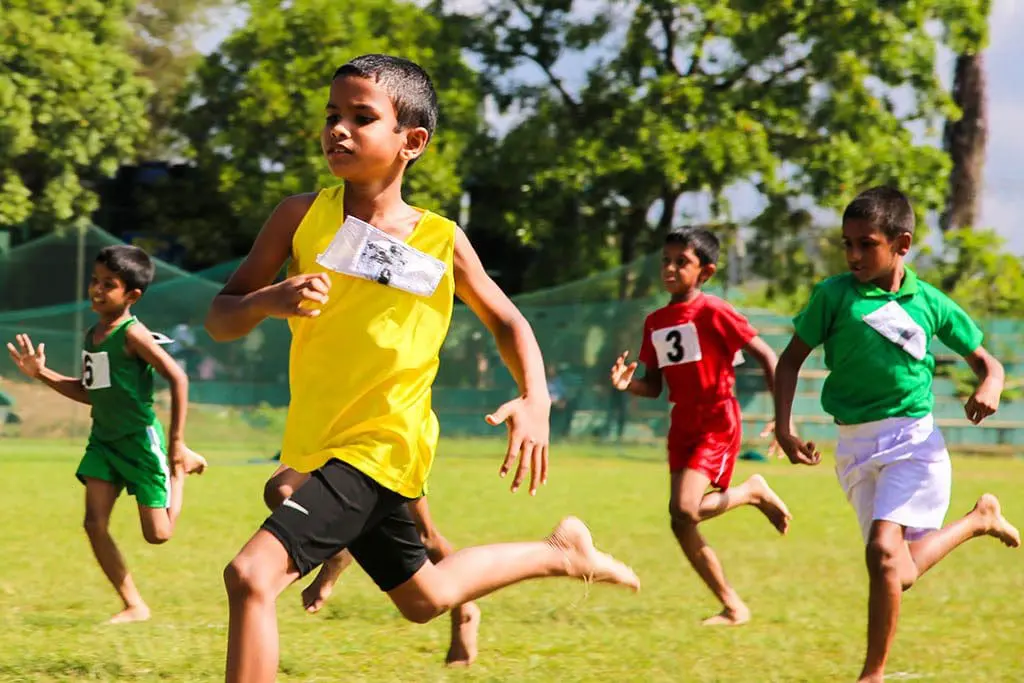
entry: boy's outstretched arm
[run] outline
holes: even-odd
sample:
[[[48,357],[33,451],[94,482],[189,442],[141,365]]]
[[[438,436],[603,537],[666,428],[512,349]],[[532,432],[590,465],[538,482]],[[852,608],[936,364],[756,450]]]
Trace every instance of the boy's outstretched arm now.
[[[532,329],[525,317],[485,271],[479,257],[461,228],[457,228],[453,258],[456,295],[470,308],[491,332],[504,362],[518,385],[521,396],[502,405],[486,418],[491,425],[507,423],[509,432],[508,449],[500,470],[501,477],[508,473],[517,457],[519,461],[511,488],[513,492],[519,488],[528,468],[531,473],[530,494],[535,495],[538,485],[546,482],[548,460],[550,400],[546,381],[542,354]]]
[[[632,394],[640,397],[655,398],[659,397],[662,391],[663,384],[661,370],[655,366],[645,365],[645,374],[642,378],[634,376],[638,366],[638,362],[625,363],[630,352],[626,351],[620,355],[611,369],[610,378],[613,386],[620,391],[627,391]]]
[[[329,277],[323,273],[299,275],[276,284],[272,281],[290,256],[292,238],[316,195],[295,195],[284,200],[276,207],[257,237],[249,253],[218,295],[214,299],[206,318],[205,327],[214,341],[229,341],[243,337],[267,317],[287,317],[291,316],[316,317],[320,312],[318,306],[326,302],[330,283]]]
[[[62,375],[46,367],[45,344],[41,343],[35,348],[28,334],[17,334],[16,339],[18,347],[8,342],[7,347],[10,356],[22,373],[31,378],[38,379],[62,395],[77,402],[87,405],[91,404],[87,390],[83,385],[81,379]]]
[[[1004,387],[1005,373],[1002,364],[983,347],[979,346],[976,350],[964,357],[967,362],[979,380],[979,386],[965,404],[965,412],[967,417],[973,424],[977,424],[998,410],[1001,394]]]
[[[778,361],[774,379],[775,419],[775,429],[776,439],[792,463],[797,464],[817,465],[820,461],[821,455],[812,442],[803,442],[792,430],[792,405],[795,395],[800,368],[813,349],[798,337],[794,336]]]

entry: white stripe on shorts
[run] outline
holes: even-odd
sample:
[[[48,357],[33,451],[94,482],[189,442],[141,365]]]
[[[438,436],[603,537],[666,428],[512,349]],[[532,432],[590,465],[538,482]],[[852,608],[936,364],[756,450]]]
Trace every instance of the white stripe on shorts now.
[[[159,436],[154,425],[149,425],[146,430],[150,446],[150,453],[156,457],[159,466],[164,475],[164,481],[167,503],[167,507],[170,507],[171,501],[171,495],[170,474],[167,455],[160,446],[160,441]]]

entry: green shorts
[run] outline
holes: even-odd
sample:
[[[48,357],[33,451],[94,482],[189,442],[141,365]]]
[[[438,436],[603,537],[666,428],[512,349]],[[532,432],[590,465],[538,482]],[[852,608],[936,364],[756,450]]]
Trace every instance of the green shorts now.
[[[119,487],[127,488],[128,494],[136,497],[138,505],[153,508],[167,508],[170,504],[170,473],[163,429],[158,422],[142,431],[111,440],[101,440],[91,434],[86,450],[75,475],[84,483],[86,477],[113,483]]]

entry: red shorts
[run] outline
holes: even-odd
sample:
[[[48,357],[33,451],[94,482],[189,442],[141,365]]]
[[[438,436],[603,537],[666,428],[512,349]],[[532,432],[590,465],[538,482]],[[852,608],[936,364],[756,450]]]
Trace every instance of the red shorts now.
[[[742,426],[739,402],[734,398],[729,398],[712,404],[704,404],[697,407],[676,405],[672,410],[667,448],[670,471],[674,472],[689,469],[703,473],[709,478],[712,485],[723,490],[729,487],[735,464],[742,444]]]

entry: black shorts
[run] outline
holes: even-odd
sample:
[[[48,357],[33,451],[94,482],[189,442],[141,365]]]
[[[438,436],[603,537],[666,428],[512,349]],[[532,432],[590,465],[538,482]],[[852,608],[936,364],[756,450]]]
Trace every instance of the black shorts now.
[[[302,577],[345,548],[383,591],[390,591],[411,578],[426,563],[427,553],[406,504],[412,501],[384,487],[347,463],[334,459],[312,473],[309,480],[267,518],[262,527],[272,534],[283,544]]]

